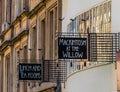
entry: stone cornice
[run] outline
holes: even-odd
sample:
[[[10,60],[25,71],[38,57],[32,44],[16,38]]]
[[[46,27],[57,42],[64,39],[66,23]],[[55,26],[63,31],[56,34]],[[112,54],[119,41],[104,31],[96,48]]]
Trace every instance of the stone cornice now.
[[[23,11],[20,15],[16,17],[17,18],[13,21],[12,25],[14,25],[18,22],[24,17],[27,16],[28,12],[29,11]]]
[[[10,42],[14,43],[19,40],[19,39],[25,35],[27,35],[29,32],[29,30],[25,30],[21,32],[19,34],[10,40],[12,41]]]
[[[23,17],[27,16],[28,11],[27,13],[27,11],[23,11],[12,23],[12,25],[11,23],[7,30],[5,30],[1,33],[0,37],[0,39],[2,35],[3,37],[5,33],[9,31],[8,30],[12,28],[12,26],[13,28],[15,24],[20,21]]]
[[[0,45],[0,51],[2,51],[8,46],[14,45],[12,44],[14,43],[19,40],[20,40],[21,36],[22,38],[23,36],[28,34],[29,32],[29,30],[25,30],[23,31],[13,38],[12,38],[8,40],[3,41]]]
[[[39,9],[40,9],[46,5],[45,0],[42,1],[34,8],[28,13],[28,17],[29,19],[39,11]]]
[[[7,40],[3,41],[0,45],[0,51],[3,51],[6,47],[10,45],[10,40]]]

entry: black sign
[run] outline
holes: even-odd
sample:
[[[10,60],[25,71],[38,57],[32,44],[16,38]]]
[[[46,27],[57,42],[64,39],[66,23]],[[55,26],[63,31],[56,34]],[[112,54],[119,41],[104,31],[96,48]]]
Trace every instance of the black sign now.
[[[61,59],[87,59],[87,39],[85,38],[71,38],[59,37],[58,40],[58,58]]]
[[[22,63],[24,64],[20,63],[19,66],[19,80],[41,80],[41,64],[28,64]]]

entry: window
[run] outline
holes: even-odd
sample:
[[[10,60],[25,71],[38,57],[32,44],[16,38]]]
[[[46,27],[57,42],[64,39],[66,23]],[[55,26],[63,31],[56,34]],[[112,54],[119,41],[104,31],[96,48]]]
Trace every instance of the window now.
[[[27,59],[28,57],[27,46],[27,45],[23,47],[23,59]]]
[[[32,31],[31,34],[31,46],[32,50],[31,57],[32,59],[36,59],[36,55],[37,45],[37,33],[36,26],[34,26],[31,31]]]
[[[55,31],[58,32],[57,25],[58,27],[58,25],[57,18],[58,20],[57,11],[57,7],[55,7]]]
[[[58,12],[57,3],[55,3],[51,6],[50,7],[48,11],[48,17],[47,15],[48,19],[48,24],[47,22],[48,26],[48,29],[47,27],[48,30],[47,29],[48,32],[48,36],[46,36],[46,39],[48,39],[48,44],[49,42],[48,46],[49,45],[46,51],[48,51],[49,54],[45,54],[48,55],[49,59],[53,60],[53,59],[57,58],[57,53],[56,55],[57,50],[57,46],[55,37],[56,33],[57,31],[58,33]]]
[[[23,0],[23,11],[27,11],[28,9],[29,0]]]
[[[21,0],[16,1],[18,2],[18,15],[17,15],[18,17],[21,12]]]
[[[24,51],[23,56],[24,54],[23,59],[25,59],[25,62],[28,56],[27,47],[27,45],[23,47],[23,53]],[[23,88],[24,92],[27,92],[27,82],[24,82],[23,84]]]
[[[5,75],[6,78],[6,92],[10,92],[10,79],[11,81],[10,76],[10,54],[9,54],[5,56],[5,66],[6,72],[5,70],[6,76]]]
[[[12,0],[7,0],[6,5],[7,3],[6,12],[6,17],[7,23],[11,23],[12,11]]]
[[[15,61],[16,64],[15,69],[15,73],[16,77],[15,77],[17,81],[16,83],[17,85],[17,92],[20,92],[20,86],[19,88],[20,85],[18,79],[18,66],[20,62],[20,58],[21,60],[20,55],[20,51],[18,50],[19,46],[16,50],[16,63]]]
[[[45,26],[45,20],[44,18],[41,22],[41,47],[42,51],[41,49],[42,55],[41,56],[43,57],[40,57],[44,59],[45,55],[45,29],[46,31]]]
[[[54,27],[53,20],[53,16],[54,18],[53,13],[53,11],[51,11],[50,14],[50,57],[52,60],[53,56],[53,25]]]

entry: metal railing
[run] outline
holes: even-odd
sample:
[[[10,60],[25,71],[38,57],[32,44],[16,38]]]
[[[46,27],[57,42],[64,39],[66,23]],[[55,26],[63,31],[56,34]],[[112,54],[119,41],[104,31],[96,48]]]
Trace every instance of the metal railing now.
[[[115,62],[115,54],[120,48],[120,33],[73,33],[75,34],[71,33],[56,33],[56,42],[57,42],[59,41],[57,41],[59,37],[64,37],[69,38],[67,37],[71,38],[69,37],[74,38],[86,38],[87,40],[87,60],[78,60],[80,61],[84,62],[82,61],[97,62]],[[58,44],[56,43],[56,48],[58,48]],[[57,54],[56,56],[58,56]]]
[[[116,51],[118,51],[120,46],[119,47],[120,38],[120,34],[116,33],[94,33],[84,34],[78,33],[74,34],[68,33],[57,33],[56,36],[56,42],[59,42],[57,41],[59,37],[68,37],[87,38],[87,59],[65,59],[47,60],[37,60],[36,63],[41,63],[42,65],[42,82],[54,82],[60,84],[62,82],[66,82],[64,81],[68,78],[66,77],[70,75],[73,73],[77,72],[77,71],[92,67],[98,66],[102,64],[111,63],[115,62],[116,56]],[[58,43],[56,43],[56,48],[58,48]],[[36,61],[35,60],[29,61],[28,59],[28,62]],[[57,54],[56,56],[58,56]]]

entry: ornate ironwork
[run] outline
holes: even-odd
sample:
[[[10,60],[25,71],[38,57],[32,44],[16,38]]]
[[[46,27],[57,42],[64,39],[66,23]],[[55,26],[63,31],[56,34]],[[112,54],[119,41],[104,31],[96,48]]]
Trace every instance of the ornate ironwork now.
[[[43,81],[50,82],[64,82],[67,76],[67,63],[65,61],[61,61],[57,60],[58,61],[48,60],[44,60],[43,63]]]
[[[89,42],[90,43],[88,47],[89,47],[89,59],[90,61],[101,62],[115,62],[115,57],[117,56],[115,56],[117,51],[119,50],[119,45],[118,47],[119,43],[119,35],[116,33],[90,33]]]
[[[40,82],[54,82],[60,84],[60,83],[65,81],[68,73],[69,73],[69,70],[71,70],[70,73],[74,67],[75,71],[83,69],[83,66],[80,62],[93,62],[91,61],[100,62],[114,62],[115,60],[116,50],[117,52],[120,48],[119,49],[120,38],[120,34],[116,33],[94,33],[82,34],[78,33],[74,34],[70,33],[59,33],[57,34],[56,35],[56,43],[58,39],[58,37],[74,37],[78,38],[78,37],[82,38],[86,38],[87,40],[87,54],[88,58],[83,60],[81,59],[64,59],[48,60],[20,60],[20,63],[28,62],[29,63],[36,63],[34,62],[41,64],[42,68],[42,81]],[[56,44],[56,48],[58,48],[58,44]],[[84,66],[87,67],[86,64]]]
[[[120,48],[119,49],[120,45],[119,47],[120,41],[120,34],[116,33],[56,33],[56,40],[60,37],[64,37],[68,38],[66,37],[76,38],[80,37],[81,38],[86,38],[87,40],[87,58],[88,56],[87,60],[78,60],[81,61],[83,62],[84,61],[94,62],[92,61],[97,62],[115,62],[115,54]],[[56,47],[58,48],[57,45]]]

